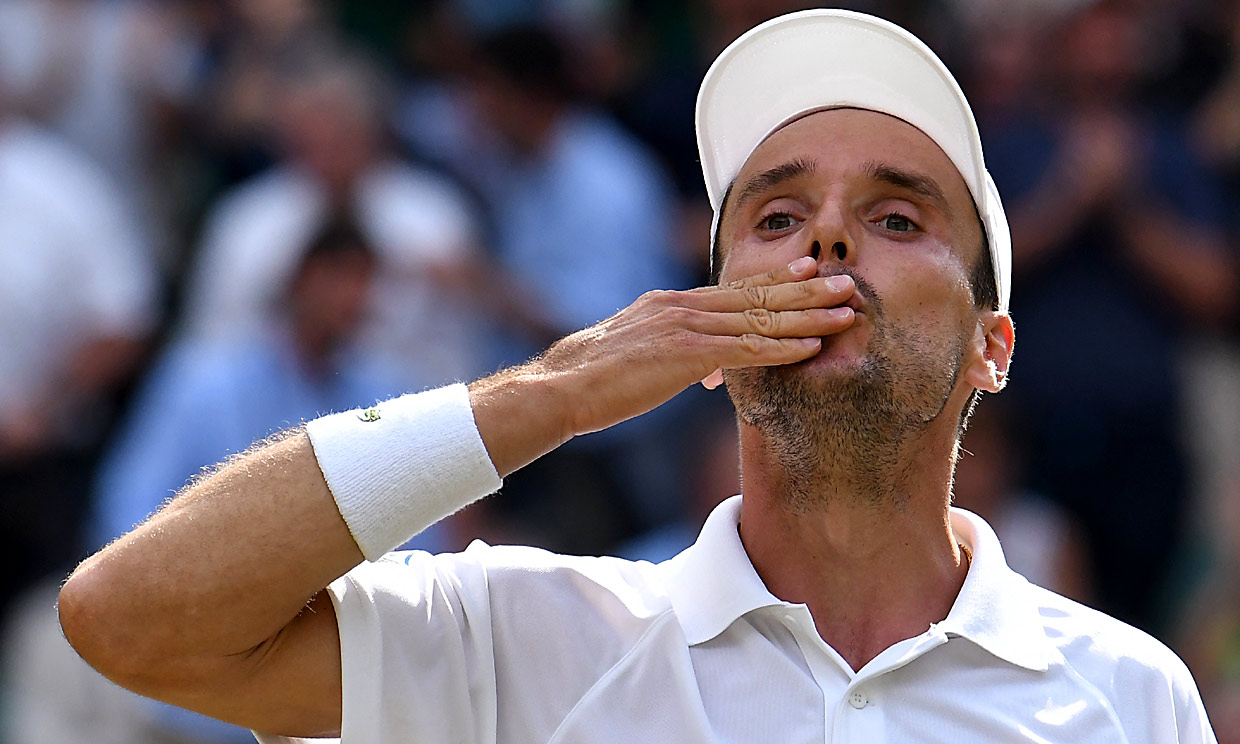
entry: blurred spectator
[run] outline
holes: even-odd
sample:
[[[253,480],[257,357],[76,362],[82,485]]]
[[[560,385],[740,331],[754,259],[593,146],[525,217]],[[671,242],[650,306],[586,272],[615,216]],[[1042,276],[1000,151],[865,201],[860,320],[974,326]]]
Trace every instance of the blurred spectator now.
[[[50,133],[5,113],[0,91],[0,350],[0,541],[17,560],[4,561],[0,576],[0,611],[11,596],[43,572],[61,568],[79,554],[78,531],[90,458],[109,420],[112,399],[134,373],[153,322],[154,280],[135,227],[118,191],[96,165]]]
[[[304,57],[313,57],[335,40],[334,30],[324,21],[321,4],[305,0],[230,0],[212,5],[208,23],[212,30],[203,100],[199,107],[208,184],[213,190],[233,186],[272,166],[278,160],[276,107],[282,82],[281,71]]]
[[[540,317],[556,337],[604,319],[651,288],[679,286],[683,281],[669,249],[669,193],[664,175],[645,148],[603,114],[575,106],[567,72],[570,61],[556,36],[536,27],[516,27],[486,38],[481,45],[471,91],[481,117],[500,139],[493,161],[461,163],[482,177],[479,187],[495,218],[497,260],[509,279],[536,300]],[[507,353],[504,362],[521,362],[544,344],[547,338],[536,338]]]
[[[979,405],[970,420],[953,480],[953,505],[979,514],[993,527],[1000,540],[1008,565],[1033,583],[1087,604],[1092,602],[1088,556],[1080,531],[1065,510],[1044,497],[1023,487],[1025,458],[1010,433],[1019,429],[1002,400],[987,400]]]
[[[259,329],[225,338],[187,337],[163,354],[133,403],[128,419],[102,465],[92,538],[95,545],[102,545],[138,524],[194,474],[278,430],[331,410],[341,410],[403,392],[400,374],[358,346],[358,334],[365,317],[376,268],[376,256],[360,232],[348,221],[332,220],[319,228],[294,259],[293,272],[275,304],[279,311]]]
[[[542,26],[513,26],[474,41],[460,17],[444,10],[434,21],[445,31],[437,38],[443,48],[475,48],[450,84],[419,81],[406,99],[399,128],[414,150],[449,168],[481,197],[490,217],[493,258],[474,272],[474,293],[500,329],[491,350],[493,365],[519,363],[560,336],[604,319],[649,289],[681,287],[687,280],[670,244],[674,200],[664,172],[648,150],[603,112],[583,104],[570,78],[576,61],[555,34]],[[500,539],[518,539],[571,552],[607,551],[633,530],[673,518],[684,499],[673,484],[678,447],[674,433],[658,425],[676,415],[670,408],[602,434],[581,439],[507,480],[503,503],[481,507],[504,512],[503,519],[525,523]],[[431,55],[435,62],[450,65],[440,48]]]
[[[1047,67],[1048,58],[1036,51],[1053,43],[1058,77],[1039,109],[1029,105],[1038,89],[990,85],[978,104],[989,166],[1006,201],[1014,238],[1013,313],[1019,327],[1020,351],[1009,393],[1027,424],[1031,485],[1059,502],[1079,520],[1094,558],[1096,597],[1104,610],[1147,628],[1157,627],[1157,601],[1175,556],[1187,509],[1186,464],[1178,430],[1180,393],[1177,365],[1188,329],[1217,324],[1233,312],[1237,296],[1234,260],[1218,228],[1224,216],[1217,186],[1183,136],[1183,120],[1139,97],[1147,29],[1133,9],[1118,3],[1100,3],[1071,17],[1048,38],[1031,37],[1016,29],[986,44],[1023,43],[1021,52],[1001,51],[1009,81],[1039,83],[1033,72]]]
[[[1234,542],[1238,532],[1213,529],[1229,522],[1217,517],[1232,509],[1225,499],[1237,497],[1232,482],[1237,456],[1240,451],[1240,317],[1234,312],[1224,335],[1198,338],[1187,368],[1190,382],[1188,429],[1198,460],[1196,464],[1198,487],[1209,504],[1202,514],[1209,536],[1225,544]],[[1230,42],[1230,54],[1223,75],[1196,113],[1195,132],[1198,141],[1226,182],[1229,212],[1234,215],[1240,208],[1240,1],[1221,0],[1212,4],[1214,22],[1225,20],[1221,28]],[[1233,245],[1240,244],[1240,226],[1234,219],[1225,222],[1228,238]]]
[[[165,147],[169,131],[192,96],[201,56],[200,40],[188,21],[183,2],[132,0],[7,0],[0,4],[0,71],[18,109],[60,135],[96,161],[121,190],[127,207],[134,210],[144,238],[158,259],[169,259],[168,218],[177,205],[167,203]]]
[[[297,261],[297,252],[327,212],[343,208],[356,214],[363,232],[378,252],[380,270],[363,345],[404,370],[406,388],[414,389],[476,374],[478,345],[469,310],[443,283],[471,257],[476,237],[472,220],[459,194],[443,179],[393,158],[385,148],[383,121],[384,89],[382,77],[356,57],[324,57],[298,60],[281,81],[278,120],[286,159],[274,168],[226,194],[208,217],[202,248],[188,286],[186,313],[189,333],[219,336],[251,331],[260,326]]]
[[[1207,577],[1197,588],[1177,622],[1175,647],[1192,671],[1200,689],[1220,744],[1240,744],[1240,472],[1233,457],[1229,481],[1223,491],[1225,511],[1216,514],[1221,537],[1214,565]]]
[[[729,401],[716,399],[713,405],[704,405],[692,415],[681,420],[686,440],[693,442],[687,449],[688,457],[681,463],[686,476],[684,486],[686,495],[682,512],[673,520],[656,526],[622,543],[614,554],[630,560],[644,560],[656,563],[672,558],[691,545],[696,539],[710,512],[722,501],[741,492],[741,474],[738,467],[738,439],[735,413]]]
[[[502,332],[494,350],[496,363],[519,363],[551,340],[604,319],[649,289],[682,287],[685,276],[670,247],[672,195],[664,174],[648,150],[604,114],[578,102],[567,72],[572,62],[557,36],[539,27],[520,25],[483,38],[469,77],[468,99],[477,118],[460,131],[483,130],[484,147],[456,163],[481,193],[493,219],[495,261],[484,273],[492,304],[500,303]],[[675,405],[601,434],[581,439],[507,481],[504,503],[498,509],[522,512],[538,543],[573,552],[601,552],[636,529],[665,521],[677,514],[683,501],[674,476],[680,443],[665,423],[675,418]]]

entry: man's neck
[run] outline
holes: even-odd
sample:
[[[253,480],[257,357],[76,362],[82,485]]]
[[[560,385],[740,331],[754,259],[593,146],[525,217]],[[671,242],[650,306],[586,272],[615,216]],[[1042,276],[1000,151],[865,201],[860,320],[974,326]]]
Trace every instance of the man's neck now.
[[[950,529],[948,510],[954,437],[935,436],[933,430],[902,444],[886,458],[900,493],[879,501],[874,499],[872,462],[859,467],[838,459],[821,462],[824,472],[817,474],[818,493],[804,493],[805,483],[796,484],[797,496],[790,499],[789,474],[764,444],[760,433],[742,426],[742,469],[745,484],[740,530],[742,541],[755,568],[771,592],[784,601],[807,604],[821,637],[857,670],[896,642],[918,635],[947,616],[963,583],[968,568]],[[792,476],[803,480],[805,472]]]

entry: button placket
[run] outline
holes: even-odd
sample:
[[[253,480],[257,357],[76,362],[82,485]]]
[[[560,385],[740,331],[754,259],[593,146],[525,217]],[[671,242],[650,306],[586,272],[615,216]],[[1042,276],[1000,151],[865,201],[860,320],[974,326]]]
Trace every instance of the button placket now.
[[[780,619],[792,634],[794,640],[800,650],[808,670],[822,693],[824,731],[827,742],[839,741],[831,732],[837,729],[842,712],[849,709],[841,706],[841,695],[846,696],[853,675],[844,662],[818,635],[812,619],[805,607],[787,607],[780,615]]]
[[[831,736],[828,740],[828,744],[842,744],[856,742],[885,742],[890,740],[886,733],[887,723],[882,706],[878,704],[882,696],[876,697],[873,682],[860,682],[845,691],[841,698],[837,698],[835,719],[831,728]]]

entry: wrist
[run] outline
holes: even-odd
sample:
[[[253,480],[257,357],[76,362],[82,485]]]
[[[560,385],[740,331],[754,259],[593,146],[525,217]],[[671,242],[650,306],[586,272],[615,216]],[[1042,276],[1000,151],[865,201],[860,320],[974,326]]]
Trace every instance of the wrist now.
[[[320,469],[349,531],[367,559],[375,560],[430,525],[499,488],[502,483],[477,430],[465,385],[455,385],[418,394],[401,396],[370,407],[331,415],[309,422],[306,426]]]
[[[546,370],[539,359],[520,366],[509,369],[470,384],[469,396],[478,430],[491,460],[501,475],[507,475],[566,442],[578,433],[575,429],[573,395],[568,388],[568,375]]]

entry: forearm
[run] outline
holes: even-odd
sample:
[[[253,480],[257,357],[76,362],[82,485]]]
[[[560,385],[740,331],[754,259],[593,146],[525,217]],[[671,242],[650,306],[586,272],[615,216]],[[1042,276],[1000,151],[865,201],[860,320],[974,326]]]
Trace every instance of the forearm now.
[[[66,585],[62,601],[66,632],[88,661],[107,668],[125,661],[136,642],[143,655],[154,658],[223,657],[247,651],[272,638],[296,617],[308,599],[365,557],[377,559],[427,526],[497,488],[500,482],[476,427],[468,395],[461,385],[387,401],[364,411],[349,411],[310,422],[304,431],[257,448],[199,480],[150,521],[82,565]],[[495,396],[487,410],[504,419],[524,422],[522,430],[509,426],[493,436],[492,447],[502,453],[522,449],[501,439],[547,443],[529,459],[556,445],[558,430],[546,435],[545,400],[526,387]],[[144,629],[134,638],[144,616],[161,619],[157,634]],[[128,677],[123,667],[112,676]]]
[[[492,463],[500,476],[506,476],[562,444],[576,434],[564,412],[564,391],[560,389],[553,375],[536,364],[526,364],[471,383],[469,387],[470,401],[477,427]]]
[[[312,596],[363,559],[337,508],[316,463],[310,441],[303,431],[295,431],[278,440],[255,448],[188,487],[152,519],[81,564],[61,592],[60,611],[65,634],[84,658],[118,681],[144,691],[147,674],[160,675],[160,665],[182,666],[188,678],[196,667],[248,652],[273,637],[297,615]]]
[[[79,566],[62,591],[61,614],[66,634],[86,659],[120,682],[145,690],[142,675],[154,666],[220,659],[247,652],[272,638],[297,616],[309,599],[364,558],[359,543],[380,554],[395,543],[374,550],[362,519],[346,520],[336,497],[384,490],[380,483],[353,474],[334,498],[307,433],[301,430],[254,448],[196,481],[150,520]],[[561,443],[567,436],[548,374],[532,363],[475,383],[472,398],[481,435],[503,473],[511,472]],[[352,412],[343,414],[345,428],[356,425],[359,451],[336,452],[347,460],[370,460],[379,473],[416,470],[425,458],[455,459],[454,439],[473,436],[469,410],[445,416],[443,409],[453,409],[451,390],[430,394],[446,402],[430,412],[404,404],[411,422],[395,423],[401,403],[380,405],[373,423]],[[455,494],[452,482],[429,483],[421,490],[400,479],[388,484],[391,502],[379,505],[413,513],[428,505],[434,511],[404,531],[411,533],[484,493]],[[404,463],[387,461],[378,442],[367,437],[387,424],[408,458]],[[418,441],[418,423],[436,431],[438,442]],[[437,456],[427,452],[437,442],[448,448]],[[442,493],[450,503],[435,504]],[[332,437],[330,428],[320,438]]]
[[[61,591],[61,619],[67,637],[87,661],[113,680],[138,692],[259,730],[319,735],[339,728],[341,697],[340,651],[333,608],[323,588],[361,561],[365,550],[375,558],[435,520],[495,488],[496,476],[477,432],[464,388],[453,386],[318,420],[232,460],[186,489],[156,516],[81,565]],[[349,507],[349,494],[363,499],[362,515]],[[342,460],[350,466],[345,473],[329,465]],[[527,406],[539,396],[525,396]]]

